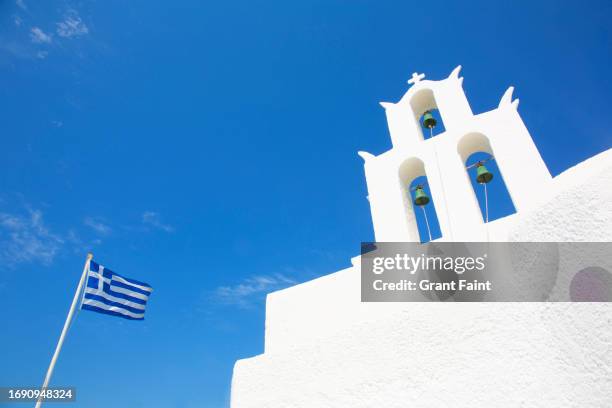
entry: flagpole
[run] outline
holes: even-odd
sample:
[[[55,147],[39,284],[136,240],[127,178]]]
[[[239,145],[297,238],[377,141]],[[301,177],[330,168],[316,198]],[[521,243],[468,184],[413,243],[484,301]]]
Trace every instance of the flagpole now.
[[[64,340],[73,317],[77,302],[87,275],[89,264],[93,257],[93,253],[88,253],[81,277],[72,302],[71,306],[62,331],[48,369],[41,390],[42,393],[47,388],[59,354],[63,345]],[[40,408],[43,399],[41,395],[36,402],[35,408]]]

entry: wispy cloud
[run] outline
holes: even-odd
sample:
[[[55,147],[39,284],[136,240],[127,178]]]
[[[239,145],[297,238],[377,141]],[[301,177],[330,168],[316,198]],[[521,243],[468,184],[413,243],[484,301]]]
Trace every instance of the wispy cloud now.
[[[174,228],[170,225],[162,223],[159,213],[152,211],[145,211],[142,216],[142,223],[146,225],[150,226],[156,229],[162,230],[166,232],[173,232]]]
[[[221,286],[215,289],[210,299],[218,304],[235,306],[243,308],[247,308],[264,299],[267,293],[293,285],[297,283],[294,279],[281,274],[267,275],[251,277],[245,279],[241,282],[232,286]]]
[[[40,44],[49,44],[53,41],[51,35],[47,34],[41,29],[38,27],[32,27],[30,33],[30,37],[32,41],[32,42]]]
[[[49,21],[42,23],[41,18],[36,18],[36,14],[31,13],[23,0],[16,0],[16,4],[19,9],[12,17],[15,27],[29,29],[29,42],[18,39],[8,40],[4,38],[0,38],[0,51],[7,53],[11,56],[24,59],[39,60],[47,58],[53,50],[66,50],[65,46],[69,40],[83,37],[89,34],[89,28],[80,16],[77,10],[73,8],[69,8],[57,17],[51,19],[52,27],[48,27]]]
[[[21,263],[27,263],[38,260],[44,264],[50,264],[53,260],[64,243],[62,237],[57,234],[51,232],[45,225],[43,221],[43,215],[41,211],[29,209],[27,215],[18,215],[6,213],[0,213],[0,258],[5,265],[14,266]]]
[[[83,221],[84,225],[85,225],[92,229],[96,232],[101,235],[106,235],[110,234],[112,230],[110,226],[105,223],[100,219],[96,217],[86,217]]]
[[[27,59],[31,59],[36,57],[35,53],[32,50],[18,42],[12,41],[4,41],[0,40],[0,51],[4,52],[12,56],[19,58]]]
[[[74,254],[81,254],[92,251],[95,246],[102,244],[102,240],[100,238],[96,238],[88,240],[83,240],[75,230],[71,229],[66,235],[65,241],[69,244],[71,249]]]
[[[56,32],[60,37],[69,38],[78,37],[83,36],[89,33],[89,30],[76,11],[77,10],[70,9],[64,18],[64,20],[56,24],[57,26]]]

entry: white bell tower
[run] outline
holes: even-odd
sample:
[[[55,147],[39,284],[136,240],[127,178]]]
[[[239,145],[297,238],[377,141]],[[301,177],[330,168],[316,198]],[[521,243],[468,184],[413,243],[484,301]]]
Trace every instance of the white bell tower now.
[[[496,109],[474,116],[462,87],[463,78],[459,77],[460,65],[447,78],[439,81],[424,80],[425,75],[414,73],[408,83],[412,85],[398,103],[381,102],[385,109],[393,148],[378,156],[365,152],[358,152],[363,159],[376,241],[421,242],[409,189],[410,183],[417,177],[426,176],[444,241],[484,241],[487,236],[487,229],[465,167],[468,156],[479,151],[493,155],[517,213],[528,211],[537,203],[541,193],[552,180],[551,176],[517,110],[519,99],[512,101],[513,86],[508,88]],[[426,110],[438,109],[446,131],[425,140],[419,119]]]

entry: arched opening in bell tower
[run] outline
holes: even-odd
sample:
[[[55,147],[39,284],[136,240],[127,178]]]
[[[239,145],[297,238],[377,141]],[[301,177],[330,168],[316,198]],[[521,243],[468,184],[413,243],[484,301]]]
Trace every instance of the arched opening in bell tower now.
[[[434,93],[431,89],[422,89],[413,95],[410,100],[410,104],[414,118],[416,122],[421,139],[425,140],[445,132],[445,129],[442,116],[438,109]]]
[[[483,222],[490,222],[517,212],[504,180],[503,175],[498,166],[493,149],[488,138],[480,133],[471,133],[462,137],[458,144],[458,151],[474,193],[474,199],[481,211]]]
[[[410,231],[410,235],[407,240],[417,241],[424,243],[440,238],[442,236],[434,203],[434,198],[431,193],[427,179],[423,162],[417,158],[411,158],[404,161],[399,169],[399,176],[406,219]]]

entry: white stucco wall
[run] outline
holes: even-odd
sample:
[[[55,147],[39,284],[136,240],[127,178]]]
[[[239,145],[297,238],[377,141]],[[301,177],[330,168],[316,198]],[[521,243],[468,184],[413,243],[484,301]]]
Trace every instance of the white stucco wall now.
[[[347,269],[268,295],[266,307],[265,351],[262,355],[238,361],[233,369],[231,408],[272,407],[463,407],[612,407],[612,303],[360,303],[360,280],[359,257]],[[536,195],[536,202],[517,206],[517,213],[484,225],[480,214],[471,221],[481,226],[472,236],[448,213],[444,239],[449,240],[448,231],[453,230],[453,240],[479,240],[488,236],[491,241],[612,241],[612,150],[608,150],[551,179],[542,161],[534,165],[546,187],[534,192],[531,186],[524,187]],[[389,113],[394,108],[386,106],[395,148],[379,157],[364,154],[368,184],[377,239],[406,241],[409,225],[399,223],[383,210],[406,217],[396,172],[406,158],[417,157],[426,164],[432,193],[436,193],[434,168],[428,151],[436,140],[419,141],[418,134],[404,134],[413,141],[409,142],[396,134],[415,126]],[[449,147],[439,146],[438,154],[446,155],[449,166],[461,165],[455,139],[474,131],[476,124],[494,134],[493,126],[505,123],[515,131],[527,133],[521,145],[530,152],[530,137],[507,94],[502,101],[500,110],[470,118],[471,110],[457,90],[460,80],[452,75],[443,88],[454,94],[436,101],[441,110],[443,100],[460,107],[446,119]],[[589,265],[588,260],[578,259],[563,263],[553,293],[565,293],[575,273]],[[498,137],[486,134],[494,145],[496,157],[500,157]],[[591,199],[578,207],[575,200],[585,195]],[[452,194],[439,190],[437,203]],[[514,165],[500,164],[508,173]],[[391,182],[382,176],[394,173]],[[599,265],[611,272],[612,265]]]
[[[267,305],[265,354],[236,362],[232,386],[232,408],[269,407],[461,407],[612,407],[612,303],[361,303],[359,265],[355,266],[269,295]],[[525,217],[510,230],[510,237],[554,241],[565,238],[608,241],[612,240],[612,221],[611,217],[612,149],[559,176],[559,180],[571,180],[573,172],[589,177],[554,197],[540,209]],[[582,211],[574,205],[576,196],[585,192],[595,199],[588,211]],[[583,225],[585,229],[559,228],[559,220],[569,220],[572,225]],[[568,278],[559,278],[563,290],[568,290]],[[600,171],[586,171],[590,163]]]

